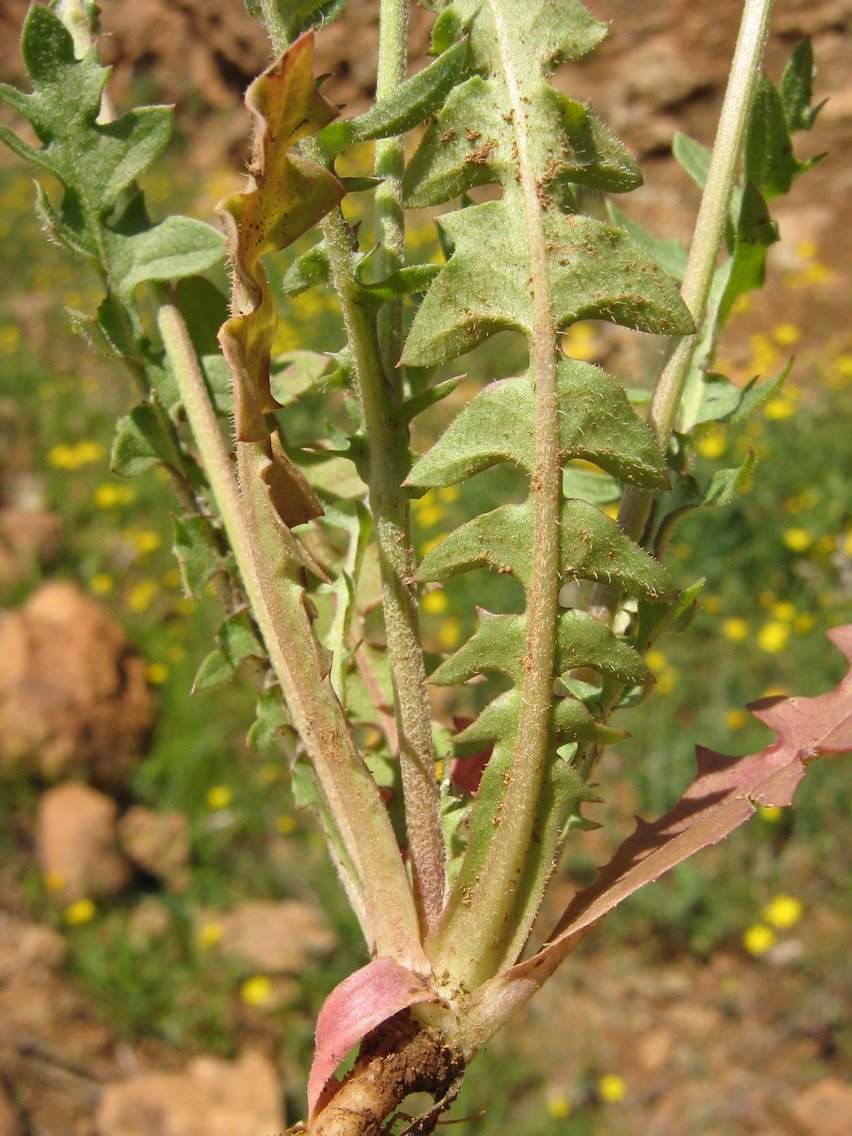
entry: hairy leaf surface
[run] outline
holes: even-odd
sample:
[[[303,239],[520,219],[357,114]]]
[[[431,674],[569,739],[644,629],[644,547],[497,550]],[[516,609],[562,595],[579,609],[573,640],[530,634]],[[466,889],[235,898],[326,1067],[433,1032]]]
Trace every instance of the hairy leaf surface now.
[[[407,205],[437,206],[480,186],[495,185],[500,196],[439,217],[447,257],[415,315],[404,346],[402,364],[427,368],[447,364],[502,330],[514,330],[525,337],[531,358],[528,373],[489,385],[466,406],[435,445],[416,461],[406,481],[414,492],[458,483],[502,461],[529,474],[530,496],[521,505],[503,505],[460,526],[425,554],[417,578],[440,581],[481,566],[516,576],[527,594],[524,616],[480,615],[480,629],[432,676],[436,682],[456,683],[496,669],[515,684],[491,703],[462,737],[495,741],[471,818],[471,841],[442,922],[435,933],[435,958],[474,981],[505,961],[527,932],[583,785],[574,767],[556,751],[566,738],[594,735],[574,699],[554,699],[554,681],[576,667],[594,666],[611,681],[640,686],[649,679],[639,656],[600,622],[557,605],[561,584],[572,579],[616,583],[631,597],[673,603],[678,592],[664,568],[621,532],[610,518],[585,501],[562,497],[563,466],[581,458],[621,482],[662,489],[669,483],[663,456],[616,381],[597,368],[562,357],[558,333],[580,319],[598,318],[659,335],[692,331],[691,320],[673,283],[631,233],[578,212],[578,187],[621,192],[640,183],[635,163],[583,105],[553,90],[548,78],[559,62],[579,58],[598,45],[606,30],[576,0],[536,0],[522,4],[438,0],[434,42],[444,52],[463,34],[467,37],[466,74],[427,129],[402,178]],[[536,849],[525,876],[518,866]],[[514,919],[518,932],[505,938]]]

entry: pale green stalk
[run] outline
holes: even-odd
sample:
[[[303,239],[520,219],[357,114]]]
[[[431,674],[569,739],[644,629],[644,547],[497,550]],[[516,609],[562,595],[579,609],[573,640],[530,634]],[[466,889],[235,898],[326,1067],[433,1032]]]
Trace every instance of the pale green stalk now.
[[[261,17],[271,40],[274,54],[279,55],[289,46],[289,40],[279,9],[279,0],[260,0]]]
[[[345,717],[325,672],[303,597],[304,592],[293,535],[274,518],[261,476],[268,459],[259,444],[239,444],[238,462],[241,490],[237,488],[229,458],[184,321],[175,307],[161,307],[158,321],[166,350],[215,500],[274,672],[357,875],[343,878],[372,950],[418,970],[425,965],[419,941],[419,927],[403,863],[378,788],[354,745]]]
[[[442,907],[445,870],[445,858],[429,705],[420,635],[408,494],[401,488],[410,463],[407,426],[401,413],[402,376],[397,366],[402,344],[402,305],[391,302],[377,320],[367,311],[355,279],[351,237],[339,209],[321,223],[353,358],[363,409],[369,457],[369,500],[378,544],[387,645],[393,677],[395,709],[400,747],[400,761],[415,899],[424,931],[436,921]],[[401,198],[401,176],[404,162],[403,139],[392,139],[376,143],[376,170],[387,182],[377,191],[376,224],[382,243],[376,259],[382,275],[404,264],[404,234]],[[382,0],[377,97],[392,92],[406,75],[408,8],[406,0]],[[276,53],[284,50],[288,41],[274,0],[261,0],[264,19]],[[322,158],[314,144],[305,140],[303,150],[317,160]]]
[[[410,858],[416,900],[424,929],[435,923],[442,906],[445,870],[443,837],[440,822],[440,802],[431,729],[431,715],[425,683],[425,668],[420,640],[415,577],[416,568],[411,540],[408,496],[402,487],[410,462],[407,428],[401,410],[401,395],[393,391],[383,369],[375,323],[366,298],[355,280],[350,235],[339,209],[322,221],[322,230],[352,353],[362,406],[369,459],[369,502],[375,528],[382,582],[382,598],[388,653],[391,665]]]
[[[773,0],[746,0],[726,91],[681,293],[699,331],[702,325],[742,153],[752,105],[759,77]],[[669,444],[683,396],[695,346],[701,337],[697,334],[679,340],[656,386],[650,408],[648,421],[661,447],[665,450]],[[641,539],[654,500],[651,492],[629,486],[625,491],[619,515],[619,526],[634,539]],[[698,389],[692,397],[701,397]]]
[[[375,261],[380,279],[403,267],[405,261],[405,235],[402,196],[402,177],[404,170],[404,136],[378,140],[375,144],[375,175],[384,179],[375,192],[375,232],[379,247]],[[393,94],[406,77],[409,11],[407,0],[381,0],[380,15],[380,32],[376,92],[376,102]],[[386,375],[398,392],[403,380],[402,369],[398,367],[403,337],[403,307],[401,298],[384,304],[378,318],[379,342]]]
[[[440,801],[420,631],[408,495],[402,486],[410,465],[407,423],[402,412],[403,376],[398,364],[402,343],[402,303],[387,302],[376,318],[368,309],[355,279],[351,237],[339,209],[320,223],[354,361],[355,374],[362,404],[369,459],[368,489],[378,548],[387,649],[392,673],[402,782],[415,898],[424,932],[436,922],[442,908],[445,873],[445,851],[440,819]],[[396,137],[376,143],[376,173],[385,180],[376,192],[375,213],[377,235],[381,243],[375,260],[381,277],[399,269],[405,260],[401,180],[404,164],[404,139]],[[406,76],[408,9],[406,0],[382,0],[376,100],[392,93]],[[319,160],[320,156],[313,144],[305,141],[304,150]]]

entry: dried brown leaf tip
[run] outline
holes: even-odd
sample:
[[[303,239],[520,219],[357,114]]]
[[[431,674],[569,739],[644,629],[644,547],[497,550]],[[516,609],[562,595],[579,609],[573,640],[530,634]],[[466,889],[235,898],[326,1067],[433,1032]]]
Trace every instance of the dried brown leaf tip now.
[[[275,304],[260,257],[286,247],[313,226],[343,198],[344,188],[331,171],[292,149],[301,140],[313,134],[335,118],[338,110],[316,90],[313,74],[313,34],[304,34],[249,87],[245,100],[254,120],[253,152],[248,186],[241,192],[225,197],[216,209],[225,225],[234,272],[233,315],[221,328],[220,341],[236,380],[236,431],[240,441],[263,441],[269,434],[263,415],[277,408],[269,383],[270,358],[277,322]]]

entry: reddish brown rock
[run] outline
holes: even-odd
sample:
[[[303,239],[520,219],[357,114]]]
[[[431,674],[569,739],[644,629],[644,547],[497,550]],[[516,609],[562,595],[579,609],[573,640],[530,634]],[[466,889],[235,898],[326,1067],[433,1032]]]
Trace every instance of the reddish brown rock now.
[[[130,1080],[105,1086],[96,1113],[96,1128],[99,1136],[207,1136],[268,1136],[281,1131],[284,1125],[279,1084],[273,1067],[265,1057],[255,1052],[247,1052],[235,1063],[208,1057],[193,1059],[183,1072],[145,1073]]]
[[[132,877],[132,868],[119,850],[117,836],[117,807],[114,801],[91,787],[77,783],[69,783],[49,790],[43,795],[39,804],[37,842],[40,867],[49,887],[61,901],[68,903],[83,897],[94,897],[118,893]]]
[[[139,949],[150,947],[154,942],[167,934],[171,926],[171,915],[165,905],[153,895],[147,895],[136,904],[128,917],[127,928],[128,939]]]
[[[150,874],[179,887],[186,881],[186,871],[190,853],[188,817],[178,811],[159,812],[143,806],[132,806],[119,821],[119,838],[125,854],[138,866]]]
[[[0,1136],[23,1136],[24,1131],[21,1120],[10,1096],[0,1081]]]
[[[77,773],[108,789],[121,787],[138,762],[154,724],[155,700],[145,678],[145,663],[106,609],[70,582],[48,582],[38,589],[20,610],[4,614],[0,625],[0,762],[7,772],[17,769],[49,781]]]
[[[311,955],[326,953],[334,946],[335,939],[319,910],[298,901],[269,902],[261,901],[249,901],[227,913],[221,918],[222,932],[219,947],[224,954],[238,958],[256,970],[266,974],[298,973]]]
[[[801,1130],[803,1136],[847,1136],[852,1128],[852,1085],[843,1082],[836,1078],[829,1077],[810,1087],[796,1101],[791,1110]]]
[[[58,931],[43,925],[20,920],[0,911],[0,984],[20,975],[33,975],[39,971],[55,970],[61,966],[67,954],[67,944],[65,939]]]

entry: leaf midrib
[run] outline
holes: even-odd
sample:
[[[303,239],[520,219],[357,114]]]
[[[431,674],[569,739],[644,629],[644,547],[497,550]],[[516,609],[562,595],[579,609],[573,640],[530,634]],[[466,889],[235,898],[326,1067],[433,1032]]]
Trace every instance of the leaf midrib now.
[[[499,0],[485,0],[493,19],[499,57],[508,95],[516,141],[518,181],[526,219],[532,289],[531,370],[535,377],[536,419],[536,463],[530,486],[534,497],[533,571],[526,606],[528,629],[521,709],[510,781],[500,810],[499,833],[490,845],[484,865],[469,899],[456,906],[440,934],[442,950],[434,965],[439,973],[444,962],[458,966],[464,951],[463,975],[468,984],[481,982],[498,968],[513,928],[511,915],[519,900],[517,889],[535,821],[549,746],[555,640],[559,585],[558,532],[561,467],[559,451],[556,374],[556,328],[548,268],[543,213],[532,163],[523,98],[513,66],[511,47]]]

